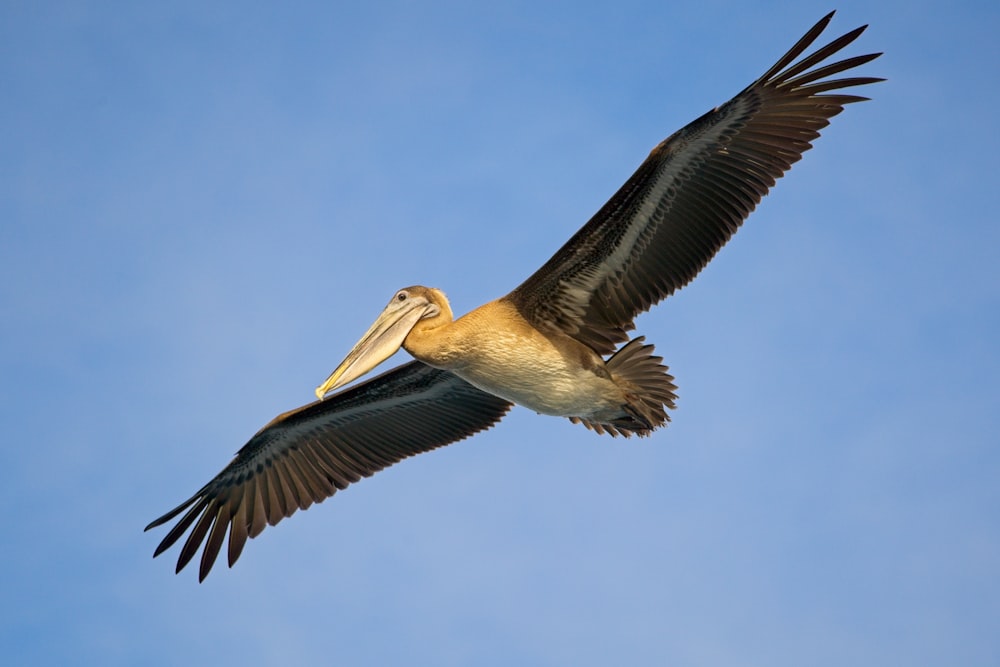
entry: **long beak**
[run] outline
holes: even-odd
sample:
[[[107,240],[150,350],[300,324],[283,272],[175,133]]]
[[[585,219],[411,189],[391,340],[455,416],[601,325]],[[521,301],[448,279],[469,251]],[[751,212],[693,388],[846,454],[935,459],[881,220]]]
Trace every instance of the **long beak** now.
[[[367,373],[398,351],[411,329],[428,312],[425,304],[413,303],[412,307],[400,309],[391,304],[380,315],[375,322],[348,354],[344,360],[316,390],[317,397],[321,399],[331,391],[338,388]]]

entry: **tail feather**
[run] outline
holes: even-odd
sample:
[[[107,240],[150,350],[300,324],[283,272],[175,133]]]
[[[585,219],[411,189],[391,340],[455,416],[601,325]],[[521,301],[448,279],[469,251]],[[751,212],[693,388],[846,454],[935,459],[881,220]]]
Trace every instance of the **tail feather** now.
[[[655,347],[651,344],[643,344],[644,337],[637,337],[618,350],[607,362],[607,369],[612,376],[625,389],[627,401],[622,407],[625,415],[610,422],[595,422],[577,417],[570,418],[573,423],[580,423],[600,434],[607,433],[614,436],[621,434],[626,437],[633,435],[645,436],[670,421],[667,409],[675,409],[677,396],[673,376],[668,373],[668,367],[662,364],[662,357],[652,355]]]

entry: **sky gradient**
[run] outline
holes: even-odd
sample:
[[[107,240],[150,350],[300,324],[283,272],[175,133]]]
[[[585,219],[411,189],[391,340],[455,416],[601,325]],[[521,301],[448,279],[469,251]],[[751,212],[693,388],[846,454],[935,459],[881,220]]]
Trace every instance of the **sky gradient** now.
[[[715,3],[617,2],[415,3],[214,3],[5,3],[0,14],[0,399],[7,430],[2,451],[3,548],[0,552],[0,649],[10,665],[344,664],[523,665],[995,665],[1000,663],[1000,239],[995,210],[1000,10],[992,3]],[[394,466],[263,533],[230,571],[220,564],[200,586],[194,568],[173,575],[177,549],[151,560],[164,530],[143,534],[142,527],[205,484],[258,428],[278,413],[304,403],[401,285],[422,284],[443,288],[458,314],[506,293],[536,269],[612,195],[658,141],[754,81],[825,12],[837,8],[829,38],[870,22],[848,55],[886,51],[862,73],[889,78],[838,117],[696,281],[636,322],[676,375],[680,398],[670,426],[647,439],[613,439],[519,408],[490,432]]]

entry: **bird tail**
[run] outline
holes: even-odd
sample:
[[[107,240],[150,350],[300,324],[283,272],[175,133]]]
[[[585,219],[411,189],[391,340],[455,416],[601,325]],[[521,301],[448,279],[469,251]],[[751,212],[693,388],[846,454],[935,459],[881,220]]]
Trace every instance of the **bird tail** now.
[[[668,367],[662,364],[662,357],[652,355],[655,347],[651,344],[643,344],[644,337],[637,337],[618,350],[606,363],[606,368],[612,376],[625,390],[627,401],[622,407],[624,415],[609,422],[594,422],[578,417],[569,418],[575,423],[580,423],[597,432],[628,437],[634,434],[641,436],[649,435],[652,431],[664,425],[670,420],[667,409],[675,409],[677,396],[673,376],[668,373]]]

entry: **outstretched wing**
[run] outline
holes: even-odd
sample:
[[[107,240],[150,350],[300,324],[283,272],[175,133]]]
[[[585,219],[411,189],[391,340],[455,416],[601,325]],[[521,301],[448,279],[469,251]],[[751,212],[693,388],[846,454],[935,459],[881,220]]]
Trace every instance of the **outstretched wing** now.
[[[229,531],[228,562],[232,567],[249,537],[256,537],[265,527],[323,500],[347,486],[405,458],[460,440],[497,423],[512,406],[509,402],[478,389],[449,372],[412,361],[330,397],[280,415],[256,434],[238,453],[226,468],[185,502],[147,526],[146,530],[159,526],[186,512],[157,547],[154,557],[166,550],[191,529],[178,558],[177,572],[184,568],[205,541],[199,572],[199,581],[207,576]]]
[[[868,99],[839,91],[883,80],[871,77],[829,78],[875,59],[881,54],[861,55],[825,65],[820,64],[855,40],[867,26],[859,27],[794,63],[829,24],[832,12],[813,27],[773,67],[729,102],[707,113],[658,145],[624,186],[544,266],[506,297],[537,327],[561,330],[606,355],[627,338],[636,316],[691,281],[731,237],[769,189],[810,147],[822,128],[848,104]]]

